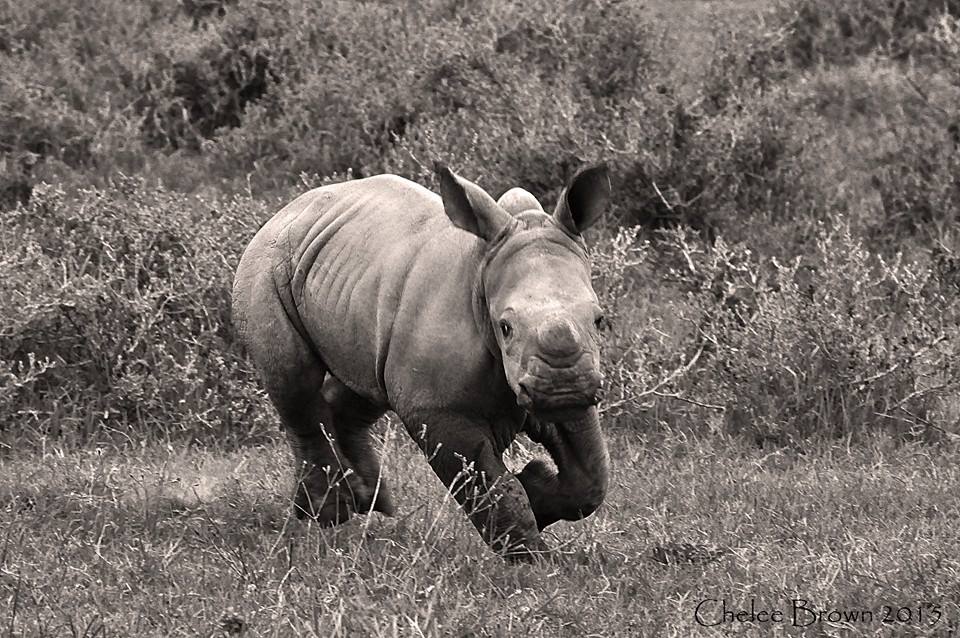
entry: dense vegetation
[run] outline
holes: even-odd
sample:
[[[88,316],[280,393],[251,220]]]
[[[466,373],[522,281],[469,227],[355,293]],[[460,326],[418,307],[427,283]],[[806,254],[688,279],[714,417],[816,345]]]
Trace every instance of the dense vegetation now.
[[[772,439],[885,428],[937,436],[957,429],[957,289],[960,284],[956,226],[960,212],[960,32],[958,3],[793,2],[767,15],[768,27],[720,35],[697,85],[683,84],[637,2],[487,4],[467,11],[457,2],[392,3],[162,2],[4,3],[0,23],[0,142],[3,200],[0,340],[2,429],[7,446],[47,436],[81,440],[104,433],[247,437],[263,431],[262,398],[231,337],[227,292],[240,249],[283,198],[308,185],[391,170],[429,184],[431,160],[440,157],[496,194],[517,183],[549,201],[576,166],[605,158],[614,171],[616,199],[606,227],[594,235],[599,287],[619,317],[609,340],[614,394],[607,411],[627,424],[654,421],[685,428],[696,421]]]
[[[0,623],[13,635],[691,635],[695,602],[710,597],[781,606],[797,595],[824,609],[873,609],[876,623],[819,623],[808,631],[923,635],[960,630],[956,457],[960,415],[960,6],[958,0],[734,0],[410,1],[152,0],[0,1]],[[288,456],[276,419],[230,326],[229,291],[238,256],[261,223],[296,193],[326,182],[390,171],[432,186],[436,158],[495,193],[520,184],[551,206],[563,181],[584,162],[607,160],[614,176],[614,209],[590,236],[597,289],[611,319],[604,346],[609,393],[602,407],[614,468],[608,505],[584,522],[549,528],[557,560],[515,569],[489,554],[390,419],[378,443],[402,513],[397,518],[365,517],[330,532],[291,520]],[[882,604],[915,609],[908,621],[883,624]],[[507,456],[514,469],[538,452],[524,439]],[[716,628],[766,636],[772,627],[748,624]]]

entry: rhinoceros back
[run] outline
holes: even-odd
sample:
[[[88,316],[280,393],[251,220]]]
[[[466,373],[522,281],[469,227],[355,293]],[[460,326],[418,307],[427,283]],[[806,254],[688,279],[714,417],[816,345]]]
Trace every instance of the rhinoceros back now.
[[[453,227],[444,214],[440,197],[416,184],[396,176],[384,175],[318,188],[296,199],[265,224],[246,251],[238,271],[235,307],[247,306],[234,311],[245,324],[255,320],[253,308],[259,304],[279,302],[306,344],[330,372],[358,393],[380,403],[388,404],[384,373],[398,316],[405,301],[406,308],[431,305],[435,314],[455,314],[468,307],[469,281],[462,262],[475,243],[470,235]],[[270,276],[275,284],[276,300],[252,299],[243,304],[242,279]]]

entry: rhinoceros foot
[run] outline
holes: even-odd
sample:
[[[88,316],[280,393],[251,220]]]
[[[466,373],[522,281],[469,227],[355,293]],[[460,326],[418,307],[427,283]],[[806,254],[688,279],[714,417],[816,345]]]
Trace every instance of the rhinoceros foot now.
[[[509,562],[514,563],[529,563],[549,559],[552,555],[550,548],[540,537],[510,547],[501,551],[501,555]]]
[[[548,555],[549,549],[540,535],[535,523],[526,494],[522,486],[517,480],[510,476],[508,480],[501,479],[487,496],[489,500],[489,507],[485,512],[483,507],[475,513],[481,521],[485,515],[487,519],[482,523],[483,533],[492,548],[508,560],[515,562],[530,562]]]
[[[294,501],[294,510],[298,519],[313,518],[320,526],[335,526],[348,520],[353,514],[369,512],[372,508],[372,494],[359,476],[352,472],[331,472],[327,469],[313,466],[299,481],[297,491]]]

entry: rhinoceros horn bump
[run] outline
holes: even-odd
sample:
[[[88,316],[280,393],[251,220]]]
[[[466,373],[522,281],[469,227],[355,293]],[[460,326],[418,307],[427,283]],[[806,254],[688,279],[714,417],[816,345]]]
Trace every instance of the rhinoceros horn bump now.
[[[542,324],[537,331],[537,343],[542,353],[551,357],[560,358],[572,356],[580,351],[580,344],[575,331],[568,320],[564,318],[558,318]]]

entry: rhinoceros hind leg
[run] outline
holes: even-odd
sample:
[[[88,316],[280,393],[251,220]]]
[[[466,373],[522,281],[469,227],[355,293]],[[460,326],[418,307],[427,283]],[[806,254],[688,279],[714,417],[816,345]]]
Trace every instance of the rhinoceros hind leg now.
[[[270,279],[254,279],[243,286],[236,296],[235,308],[245,319],[241,333],[250,356],[259,371],[264,386],[280,417],[296,460],[295,475],[298,484],[294,505],[297,518],[312,517],[323,525],[335,525],[348,519],[353,512],[370,510],[370,494],[336,441],[333,411],[321,392],[327,370],[323,363],[290,322]]]
[[[295,457],[297,488],[294,505],[297,518],[311,517],[322,525],[336,525],[349,519],[353,512],[369,511],[371,493],[353,467],[338,441],[336,434],[334,413],[321,392],[323,376],[321,368],[301,369],[296,382],[289,378],[281,389],[269,382],[265,383],[269,394],[279,413]]]
[[[372,445],[371,426],[386,412],[384,408],[364,398],[349,388],[332,375],[328,375],[323,387],[323,396],[331,407],[334,427],[340,448],[364,484],[373,501],[372,505],[361,511],[365,512],[371,509],[392,516],[395,510],[387,484],[382,475],[380,460]]]
[[[296,470],[297,490],[294,502],[295,513],[299,519],[311,517],[323,526],[332,526],[345,522],[356,512],[365,512],[370,509],[371,493],[354,469],[335,436],[334,421],[330,407],[320,399],[319,419],[304,420],[300,424],[314,423],[317,431],[306,435],[296,432],[292,420],[284,418],[289,440],[294,451],[297,464]],[[320,391],[314,390],[318,397]]]

